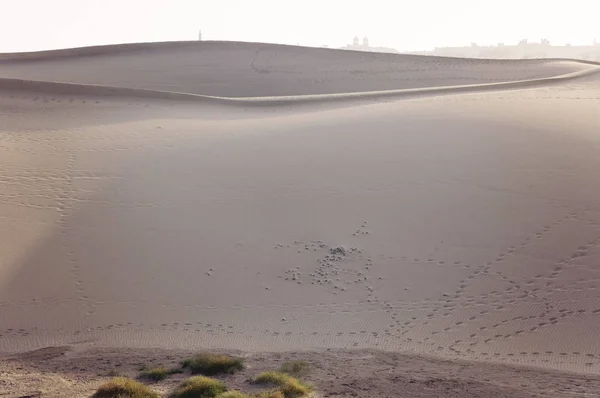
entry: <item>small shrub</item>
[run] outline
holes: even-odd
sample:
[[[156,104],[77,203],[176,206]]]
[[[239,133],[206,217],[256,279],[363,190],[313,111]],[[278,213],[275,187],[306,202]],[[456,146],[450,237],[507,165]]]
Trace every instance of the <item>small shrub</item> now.
[[[254,381],[257,384],[271,384],[279,387],[279,391],[283,394],[285,398],[292,398],[305,396],[312,391],[312,387],[309,385],[285,373],[279,372],[264,372],[257,376]]]
[[[309,394],[312,390],[312,388],[296,379],[281,386],[280,389],[281,394],[286,398],[303,397]]]
[[[259,384],[266,384],[281,385],[293,378],[289,375],[281,372],[269,371],[271,372],[264,372],[260,374],[254,379],[254,383]]]
[[[290,361],[286,362],[281,366],[280,371],[291,375],[302,375],[307,373],[310,366],[308,362],[304,361]]]
[[[220,355],[204,353],[200,353],[182,362],[182,367],[189,368],[192,374],[200,374],[210,376],[218,374],[227,373],[231,374],[243,369],[243,359],[224,355]]]
[[[213,398],[218,396],[226,391],[225,385],[220,381],[201,376],[195,376],[183,381],[169,396],[171,398]]]
[[[93,398],[159,398],[159,395],[154,392],[146,386],[133,380],[122,377],[117,377],[102,385],[101,385],[93,396]]]
[[[167,378],[171,373],[167,368],[163,367],[156,367],[154,368],[142,371],[140,375],[140,378],[147,379],[152,381],[157,382],[161,381]]]

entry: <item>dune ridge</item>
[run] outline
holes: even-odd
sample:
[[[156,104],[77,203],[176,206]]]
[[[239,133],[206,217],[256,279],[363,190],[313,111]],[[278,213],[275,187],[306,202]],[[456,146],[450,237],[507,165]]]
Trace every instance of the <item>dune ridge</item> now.
[[[79,95],[158,99],[245,106],[263,106],[272,107],[288,105],[331,103],[354,101],[375,101],[383,99],[408,99],[432,96],[500,91],[505,90],[517,90],[534,88],[556,84],[562,84],[585,77],[593,76],[600,73],[600,63],[597,67],[563,75],[537,79],[496,83],[426,88],[391,90],[313,95],[238,98],[236,97],[220,97],[186,93],[144,89],[139,89],[72,83],[64,83],[16,79],[0,78],[0,90],[13,91],[26,91],[34,93],[65,95]]]
[[[37,61],[64,58],[72,58],[123,53],[141,51],[161,51],[173,49],[186,49],[186,50],[208,46],[218,47],[223,46],[260,46],[309,52],[338,53],[339,49],[330,48],[310,47],[282,44],[252,42],[232,41],[171,41],[164,42],[129,43],[91,46],[60,49],[24,52],[0,53],[0,62],[11,61]],[[586,60],[574,60],[567,58],[512,59],[493,59],[487,58],[479,60],[486,63],[507,63],[522,64],[541,63],[561,61],[575,61],[587,64],[600,64],[596,61]],[[369,53],[378,57],[394,59],[400,57],[416,59],[453,60],[468,60],[466,58],[430,55],[396,54],[388,53]],[[352,50],[342,50],[346,52],[364,55],[364,52]],[[469,58],[473,61],[477,59]]]
[[[172,93],[167,96],[181,98],[181,93],[194,94],[206,97],[235,98],[314,96],[345,95],[352,97],[365,92],[378,92],[369,95],[377,99],[384,90],[389,95],[407,95],[396,91],[409,89],[416,90],[448,87],[441,92],[456,92],[455,86],[474,86],[463,90],[488,89],[488,84],[503,83],[495,88],[520,88],[516,81],[524,81],[523,86],[549,84],[555,81],[545,79],[563,76],[567,79],[575,72],[589,71],[598,67],[597,63],[568,60],[485,60],[369,53],[340,50],[298,47],[256,43],[188,42],[113,46],[45,52],[37,55],[26,54],[30,59],[14,60],[22,55],[0,55],[0,78],[27,81],[41,81],[111,87],[99,89],[103,94],[117,95],[116,87]],[[143,95],[147,97],[165,96],[165,94],[130,91],[128,95]],[[18,86],[18,81],[5,81],[3,85]],[[39,83],[28,83],[28,87],[40,89]],[[93,90],[80,88],[88,94],[93,94]],[[432,89],[426,96],[439,92]],[[47,90],[60,88],[50,86]]]

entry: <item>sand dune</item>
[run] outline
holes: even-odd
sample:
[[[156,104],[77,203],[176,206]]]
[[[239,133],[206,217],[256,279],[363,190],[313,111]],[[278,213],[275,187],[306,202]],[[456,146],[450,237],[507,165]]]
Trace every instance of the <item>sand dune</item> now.
[[[168,43],[157,45],[126,45],[26,54],[11,54],[0,56],[0,77],[26,80],[63,82],[187,93],[221,97],[255,97],[342,93],[492,83],[530,80],[557,76],[588,69],[591,63],[567,60],[483,60],[358,52],[253,43],[215,42],[193,42],[189,43]]]
[[[569,61],[487,61],[376,54],[241,43],[191,43],[40,54],[33,56],[4,55],[0,64],[0,268],[0,351],[21,351],[50,345],[89,344],[104,346],[187,348],[210,347],[265,351],[335,348],[367,348],[432,354],[443,357],[522,364],[589,373],[600,372],[600,267],[600,186],[595,183],[600,165],[600,79],[595,65]],[[222,97],[313,96],[311,101],[276,98],[189,102],[185,94]],[[477,87],[415,93],[415,89],[471,84]],[[362,92],[359,103],[344,103],[351,96],[333,97],[322,94]],[[394,96],[372,91],[414,89]],[[330,107],[314,100],[327,97]],[[514,84],[489,88],[488,83]]]
[[[160,99],[244,107],[255,106],[279,107],[305,105],[319,105],[334,104],[338,106],[343,103],[372,103],[373,101],[406,99],[465,93],[526,89],[566,83],[591,76],[595,77],[598,73],[598,67],[594,66],[562,75],[524,80],[520,80],[492,83],[399,89],[321,94],[303,94],[284,96],[254,97],[224,97],[138,88],[131,88],[78,83],[38,81],[20,79],[0,78],[0,88],[7,92],[23,92],[56,95],[87,95],[108,97],[148,99]]]

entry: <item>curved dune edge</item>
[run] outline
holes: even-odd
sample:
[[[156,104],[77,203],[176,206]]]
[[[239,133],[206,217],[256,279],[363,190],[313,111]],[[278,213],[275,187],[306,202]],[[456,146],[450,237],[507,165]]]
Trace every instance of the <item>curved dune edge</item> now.
[[[189,41],[174,41],[172,42],[125,43],[123,44],[114,44],[60,49],[25,52],[20,52],[0,53],[0,61],[6,61],[10,62],[19,61],[36,61],[69,58],[126,53],[131,52],[147,50],[156,50],[172,48],[183,48],[196,46],[200,43],[205,43],[207,42]]]
[[[345,49],[314,47],[273,43],[237,41],[216,41],[175,41],[110,44],[38,51],[0,53],[0,62],[39,61],[106,55],[114,55],[139,52],[140,51],[155,51],[192,48],[203,46],[221,45],[242,46],[268,46],[274,48],[323,52],[337,52],[367,54],[385,58],[409,57],[414,59],[459,60],[478,60],[484,62],[508,61],[512,63],[553,62],[570,61],[593,65],[600,65],[600,62],[565,58],[506,59],[485,59],[430,55],[407,54],[401,53],[366,53],[361,51]]]
[[[468,85],[419,88],[363,92],[310,95],[267,97],[245,97],[241,98],[208,96],[188,93],[85,84],[41,81],[6,78],[0,78],[0,91],[26,91],[44,94],[65,95],[79,95],[157,99],[207,103],[237,106],[267,106],[271,107],[287,105],[316,104],[371,100],[375,101],[386,99],[406,99],[431,96],[510,90],[528,89],[563,83],[600,73],[600,66],[594,65],[588,69],[563,75],[545,78],[517,81]]]

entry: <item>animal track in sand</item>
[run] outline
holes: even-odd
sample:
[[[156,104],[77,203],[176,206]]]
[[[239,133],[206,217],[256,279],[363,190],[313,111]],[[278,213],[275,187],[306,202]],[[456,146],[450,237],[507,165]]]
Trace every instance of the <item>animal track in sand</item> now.
[[[356,247],[330,246],[319,240],[314,240],[309,242],[296,241],[288,245],[277,244],[275,248],[296,248],[298,253],[309,252],[325,252],[316,261],[317,267],[308,271],[308,279],[302,279],[302,272],[299,267],[287,270],[285,279],[301,284],[305,282],[315,285],[329,286],[331,293],[335,295],[353,288],[352,286],[358,286],[365,291],[368,301],[379,302],[375,289],[371,284],[368,274],[374,263],[372,258],[363,254],[363,250]],[[365,230],[367,224],[366,220],[354,235],[366,235],[371,232]],[[352,263],[353,269],[347,267]]]
[[[321,256],[322,263],[316,265],[317,270],[323,270],[326,274],[320,275],[315,272],[311,276],[308,272],[313,270],[306,270],[291,269],[285,276],[289,282],[304,282],[302,283],[316,282],[316,277],[320,280],[325,289],[334,293],[338,293],[343,288],[349,289],[344,285],[337,284],[345,281],[350,285],[353,290],[359,287],[365,291],[369,298],[388,312],[394,319],[395,324],[399,324],[405,326],[409,326],[418,323],[418,319],[425,318],[421,315],[417,316],[411,316],[409,320],[403,319],[403,313],[404,309],[400,305],[396,305],[391,309],[383,305],[377,298],[377,286],[373,286],[365,279],[373,274],[370,268],[373,264],[372,260],[367,261],[366,255],[364,255],[364,268],[359,271],[363,274],[361,275],[345,266],[350,255],[340,256],[327,251],[336,246],[319,247],[321,243],[314,242],[315,246],[310,246],[314,243],[310,241],[308,250],[302,245],[292,246],[293,249],[299,248],[302,254],[309,251],[316,252]],[[475,306],[475,301],[469,301],[469,288],[478,282],[472,274],[459,283],[459,288],[453,293],[449,295],[456,301],[449,301],[446,297],[442,298],[431,298],[435,301],[448,307],[441,307],[435,310],[436,315],[448,317],[452,311],[461,310],[461,319],[465,319],[465,327],[473,325],[480,320],[474,316],[466,316],[462,317],[471,308],[474,313],[486,314],[489,309],[493,313],[496,309],[500,309],[504,307],[512,308],[506,304],[510,302],[510,297],[523,297],[516,291],[521,290],[528,290],[534,293],[532,281],[521,283],[512,282],[513,288],[504,295],[498,293],[488,296],[501,301],[489,307],[485,313]],[[511,244],[505,252],[491,258],[506,263],[517,250],[536,240],[527,239],[520,243],[510,242]],[[448,264],[453,264],[446,257],[444,260],[426,256],[427,253],[417,253],[419,258],[427,259],[427,262],[441,265],[445,264],[444,261]],[[495,264],[492,262],[488,262],[481,268],[472,268],[479,270],[475,275],[485,275],[491,271],[494,271]],[[74,281],[82,290],[78,293],[82,299],[85,297],[84,286],[83,281],[74,274],[81,271],[77,268],[73,267]],[[364,224],[353,234],[360,239],[370,239],[361,235],[367,235],[366,224]],[[540,232],[540,240],[551,230],[550,225],[544,225]],[[548,280],[541,274],[535,277],[543,283]],[[555,270],[552,274],[555,280],[562,270]],[[444,331],[448,332],[453,328],[442,325]],[[585,251],[580,251],[574,258],[582,258],[585,256],[578,256]],[[518,323],[525,320],[521,319],[519,320],[511,320],[511,323]],[[495,339],[505,335],[499,333],[494,335]],[[486,305],[486,300],[478,301],[482,305]],[[526,332],[532,329],[528,326],[523,328]],[[354,253],[352,256],[359,257],[359,254]],[[455,320],[446,320],[447,324]],[[60,211],[66,211],[67,209],[63,207]],[[550,284],[548,291],[554,285]],[[441,327],[436,323],[435,328]],[[488,322],[484,318],[481,322]],[[434,327],[433,322],[429,327]],[[464,305],[465,301],[470,305]],[[74,253],[69,253],[70,257]],[[453,263],[458,265],[458,261]],[[410,304],[406,304],[406,309]],[[325,259],[325,255],[329,257]],[[373,258],[378,259],[374,255]],[[354,261],[353,257],[350,261]]]

